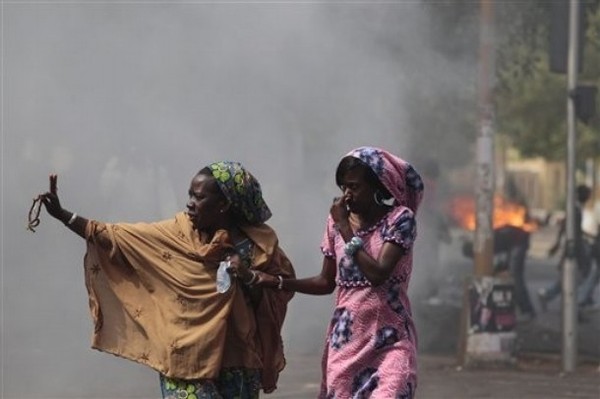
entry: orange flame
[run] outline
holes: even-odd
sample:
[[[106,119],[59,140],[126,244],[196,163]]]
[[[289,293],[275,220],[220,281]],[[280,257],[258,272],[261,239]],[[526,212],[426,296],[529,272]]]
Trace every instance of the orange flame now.
[[[508,201],[498,194],[494,198],[493,229],[509,225],[520,228],[529,232],[535,231],[538,227],[537,223],[527,219],[527,209],[523,206],[517,203]],[[475,213],[476,209],[473,197],[456,197],[449,203],[449,214],[460,226],[468,230],[475,230],[476,224]]]

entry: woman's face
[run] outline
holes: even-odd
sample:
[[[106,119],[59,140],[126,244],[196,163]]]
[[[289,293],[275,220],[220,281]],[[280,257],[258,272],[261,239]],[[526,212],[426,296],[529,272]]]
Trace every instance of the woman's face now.
[[[189,197],[187,204],[187,214],[190,218],[196,229],[201,231],[210,229],[218,225],[218,222],[223,219],[226,210],[227,202],[219,188],[215,179],[211,176],[207,176],[203,174],[198,174],[192,179],[188,193]]]
[[[365,213],[369,209],[375,205],[374,198],[375,190],[370,186],[365,178],[365,171],[361,168],[353,168],[346,172],[342,177],[340,187],[343,193],[344,200],[350,212],[357,214]]]

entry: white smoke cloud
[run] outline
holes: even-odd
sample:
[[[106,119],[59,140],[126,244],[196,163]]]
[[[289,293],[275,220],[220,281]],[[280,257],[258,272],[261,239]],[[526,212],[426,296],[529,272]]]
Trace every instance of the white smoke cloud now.
[[[34,195],[47,189],[47,174],[59,172],[59,193],[65,208],[99,220],[151,220],[167,217],[184,207],[190,178],[203,166],[218,159],[238,159],[259,178],[283,247],[295,263],[299,277],[319,273],[322,259],[318,249],[331,199],[337,192],[333,176],[338,159],[353,147],[369,144],[384,147],[409,158],[412,129],[407,115],[408,88],[423,85],[429,88],[456,72],[426,48],[427,19],[417,1],[393,4],[245,3],[209,3],[11,2],[3,5],[4,124],[3,135],[3,259],[3,394],[8,398],[158,397],[157,375],[146,368],[89,350],[90,325],[81,267],[84,243],[45,214],[35,236],[25,231],[26,212]],[[314,298],[297,295],[293,302],[285,329],[286,349],[298,351],[320,351],[332,297]]]

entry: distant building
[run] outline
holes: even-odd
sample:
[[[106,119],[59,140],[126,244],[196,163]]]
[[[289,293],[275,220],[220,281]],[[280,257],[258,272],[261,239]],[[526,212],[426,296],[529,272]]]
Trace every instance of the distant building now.
[[[566,170],[564,162],[551,162],[541,158],[531,158],[533,159],[511,160],[507,160],[505,166],[505,179],[512,181],[519,191],[527,201],[528,206],[531,208],[550,210],[563,208],[566,200]]]

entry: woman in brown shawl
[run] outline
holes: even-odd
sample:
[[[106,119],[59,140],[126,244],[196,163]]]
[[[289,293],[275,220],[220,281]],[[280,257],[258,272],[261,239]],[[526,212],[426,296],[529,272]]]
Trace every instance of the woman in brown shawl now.
[[[276,234],[265,222],[272,214],[263,199],[258,181],[237,162],[217,162],[206,167],[195,175],[190,184],[187,211],[176,214],[174,218],[153,223],[105,223],[86,219],[63,208],[57,195],[57,175],[50,175],[50,191],[40,197],[50,215],[61,221],[71,230],[86,240],[87,249],[84,261],[85,277],[94,329],[92,340],[93,348],[147,365],[159,372],[163,398],[258,398],[260,388],[266,393],[274,392],[279,373],[285,364],[280,333],[288,303],[292,296],[289,292],[266,287],[273,276],[294,277],[293,267],[279,246]]]

